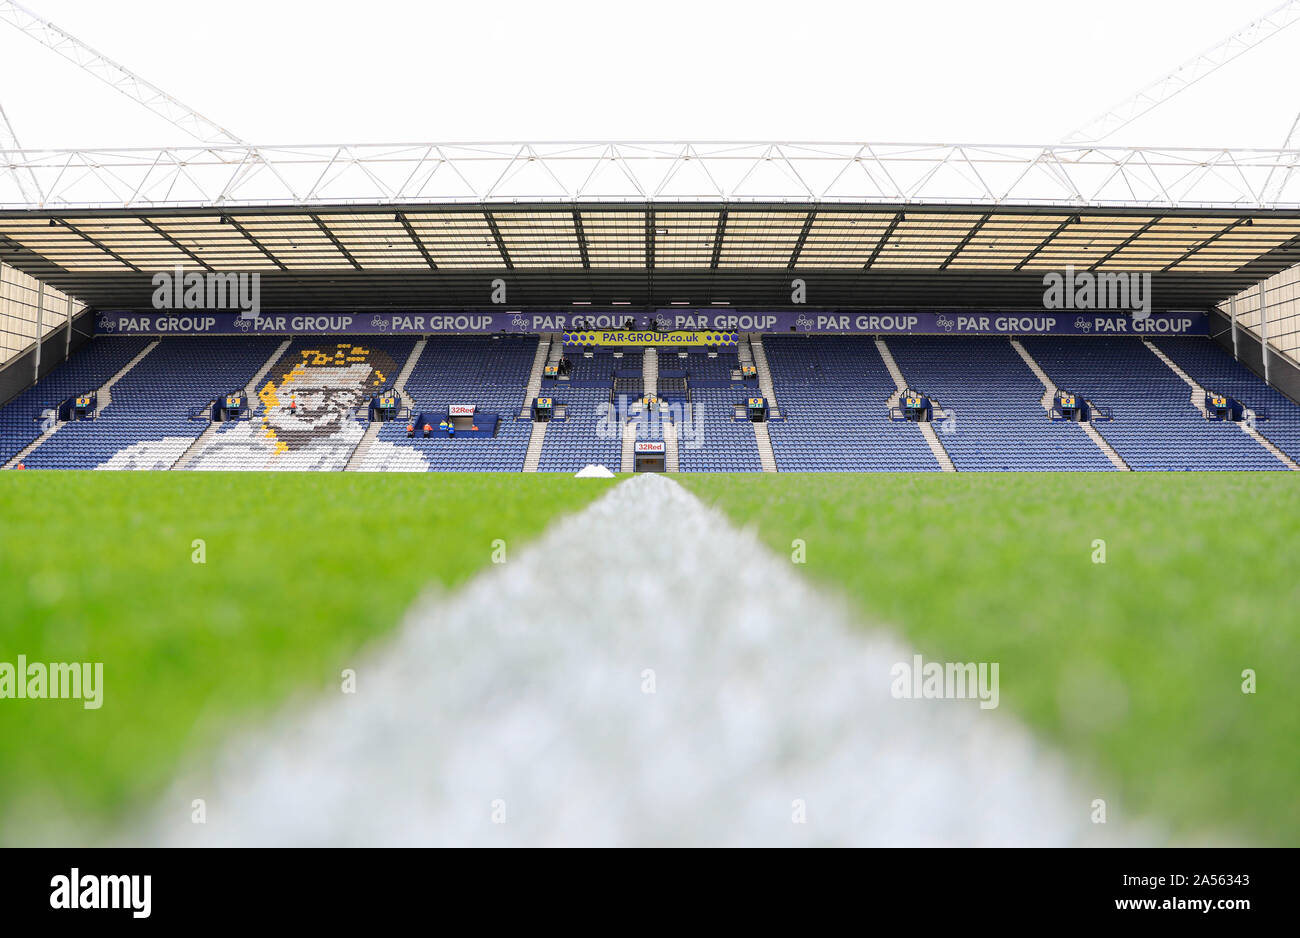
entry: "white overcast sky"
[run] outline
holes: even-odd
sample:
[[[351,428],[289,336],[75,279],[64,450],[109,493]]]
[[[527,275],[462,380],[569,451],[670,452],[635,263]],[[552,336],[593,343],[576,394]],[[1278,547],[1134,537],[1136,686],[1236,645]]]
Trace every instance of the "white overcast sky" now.
[[[904,142],[1048,143],[1273,7],[1277,0],[1075,0],[936,0],[917,2],[659,0],[653,4],[559,0],[435,3],[394,0],[219,0],[23,0],[25,5],[247,140],[261,144],[588,140],[804,140]],[[25,147],[157,146],[190,142],[185,135],[8,26],[0,23],[0,99]],[[1277,147],[1300,108],[1300,27],[1297,23],[1117,135],[1111,143]]]

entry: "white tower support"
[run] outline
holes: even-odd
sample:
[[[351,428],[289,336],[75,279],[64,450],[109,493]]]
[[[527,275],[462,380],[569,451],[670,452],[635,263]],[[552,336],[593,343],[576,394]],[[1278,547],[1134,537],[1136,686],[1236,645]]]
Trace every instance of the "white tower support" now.
[[[10,166],[20,191],[26,201],[39,204],[42,200],[41,190],[34,174],[30,169],[24,169],[15,164]],[[14,151],[13,159],[17,159],[17,151],[21,151],[22,147],[2,106],[0,106],[0,152]]]
[[[191,136],[205,143],[222,144],[243,144],[240,138],[68,33],[12,0],[0,0],[0,20],[7,23],[175,125]]]
[[[266,167],[291,194],[295,190],[264,157],[258,149],[251,147],[242,139],[60,28],[12,0],[0,0],[0,22],[7,22],[17,29],[161,117],[204,144],[226,147],[231,145],[247,148],[243,162],[232,179],[232,183],[258,175],[259,168]]]
[[[1300,19],[1300,0],[1288,0],[1218,43],[1186,61],[1172,72],[1146,86],[1131,97],[1117,104],[1063,138],[1064,143],[1095,143],[1105,140],[1118,130],[1201,80],[1254,47],[1280,32]]]
[[[1300,158],[1300,152],[1291,157],[1289,163],[1285,168],[1277,167],[1271,171],[1265,183],[1264,192],[1266,198],[1276,198],[1285,187]],[[1297,132],[1300,128],[1300,114],[1298,114],[1291,125],[1286,138],[1282,146],[1282,150],[1290,150],[1295,143],[1300,142]]]

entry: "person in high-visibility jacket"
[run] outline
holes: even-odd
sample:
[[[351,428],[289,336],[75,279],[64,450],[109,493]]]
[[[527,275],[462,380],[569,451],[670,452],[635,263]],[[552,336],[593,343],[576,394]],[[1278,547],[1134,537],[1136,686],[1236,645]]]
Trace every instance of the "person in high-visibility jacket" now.
[[[423,427],[423,435],[425,438],[429,437],[432,431],[432,427],[429,423],[425,423]]]

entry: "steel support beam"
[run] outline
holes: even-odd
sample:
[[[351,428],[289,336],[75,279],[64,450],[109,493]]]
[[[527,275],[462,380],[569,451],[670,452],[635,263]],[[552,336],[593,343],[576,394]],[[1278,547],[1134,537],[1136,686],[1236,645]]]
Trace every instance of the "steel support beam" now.
[[[1237,299],[1234,295],[1229,301],[1229,307],[1231,326],[1231,330],[1234,358],[1240,361],[1238,331],[1237,308]]]
[[[103,208],[134,209],[368,205],[372,206],[562,204],[571,209],[574,203],[667,204],[926,205],[1167,208],[1300,208],[1300,174],[1286,172],[1300,162],[1300,150],[1133,147],[830,143],[754,144],[528,144],[531,160],[547,170],[520,178],[516,189],[500,178],[519,163],[520,144],[427,144],[254,147],[246,145],[113,149],[15,150],[6,152],[4,162],[35,177],[44,199],[32,201],[0,177],[0,209],[67,211]],[[797,170],[799,180],[762,174],[771,150],[781,150],[781,164]],[[596,170],[600,161],[619,163],[618,186]]]
[[[1261,350],[1265,381],[1271,385],[1271,356],[1269,346],[1268,327],[1267,318],[1268,314],[1267,303],[1267,289],[1265,281],[1260,281],[1259,286],[1260,328]]]
[[[45,285],[43,281],[38,281],[37,301],[36,324],[35,332],[36,336],[36,347],[34,359],[33,383],[39,382],[43,333],[44,297]]]

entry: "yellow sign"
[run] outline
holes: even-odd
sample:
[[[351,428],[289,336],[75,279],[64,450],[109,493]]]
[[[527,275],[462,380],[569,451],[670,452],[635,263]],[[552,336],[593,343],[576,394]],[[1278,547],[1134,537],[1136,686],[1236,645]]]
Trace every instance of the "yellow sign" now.
[[[546,408],[552,406],[552,399],[548,397],[549,398],[537,398],[536,403],[539,408]]]
[[[640,347],[649,345],[690,347],[709,346],[737,346],[740,335],[730,332],[694,331],[664,332],[640,331],[584,331],[564,333],[564,344],[586,346]]]

